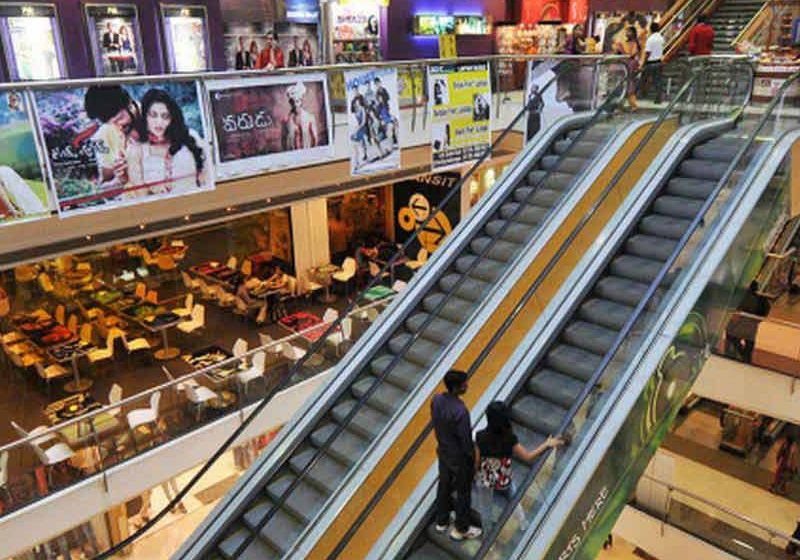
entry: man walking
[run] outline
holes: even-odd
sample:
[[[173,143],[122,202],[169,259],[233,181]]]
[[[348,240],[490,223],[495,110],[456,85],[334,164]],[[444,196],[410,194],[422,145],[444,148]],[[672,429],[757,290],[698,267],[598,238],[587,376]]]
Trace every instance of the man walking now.
[[[644,64],[642,82],[642,96],[645,97],[649,92],[652,86],[655,90],[655,103],[660,104],[662,100],[662,61],[664,45],[664,38],[660,31],[660,27],[658,23],[654,22],[650,25],[650,34],[646,41],[644,56]]]
[[[447,391],[435,396],[432,401],[432,420],[438,446],[437,450],[439,471],[437,495],[436,528],[438,532],[446,531],[450,523],[450,511],[455,511],[455,523],[450,533],[450,538],[457,541],[478,538],[482,533],[481,527],[471,525],[471,490],[475,458],[469,411],[460,397],[466,392],[468,386],[466,373],[456,370],[449,370],[445,376],[444,381]]]
[[[700,14],[697,19],[697,23],[692,28],[689,33],[688,42],[688,49],[691,56],[709,55],[712,51],[715,34],[713,27],[708,22],[708,17],[704,14]]]

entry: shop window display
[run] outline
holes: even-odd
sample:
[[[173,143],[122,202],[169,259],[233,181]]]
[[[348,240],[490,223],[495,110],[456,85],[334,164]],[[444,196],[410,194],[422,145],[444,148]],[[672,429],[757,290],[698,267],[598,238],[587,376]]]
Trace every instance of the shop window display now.
[[[376,3],[366,2],[368,3],[350,4],[344,5],[335,3],[331,5],[332,33],[334,59],[335,63],[350,62],[369,62],[382,60],[382,55],[380,47],[380,6]]]
[[[329,238],[331,257],[333,262],[337,262],[349,255],[353,255],[359,246],[371,238],[387,240],[387,199],[385,187],[349,193],[327,199]]]
[[[44,4],[36,5],[5,4],[0,6],[0,34],[11,80],[41,80],[65,78],[65,66],[58,27],[56,6]]]

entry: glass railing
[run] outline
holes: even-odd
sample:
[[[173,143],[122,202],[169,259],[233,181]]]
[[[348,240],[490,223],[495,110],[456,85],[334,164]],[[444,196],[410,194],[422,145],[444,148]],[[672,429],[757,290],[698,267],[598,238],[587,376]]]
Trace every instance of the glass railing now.
[[[741,147],[725,174],[700,210],[653,282],[594,373],[584,390],[566,416],[559,433],[568,436],[571,442],[560,455],[557,461],[548,460],[552,455],[548,455],[539,460],[521,485],[524,490],[505,508],[501,518],[503,528],[491,534],[512,535],[506,540],[488,538],[477,557],[509,557],[522,537],[521,533],[533,534],[535,522],[527,532],[519,530],[517,522],[511,515],[516,504],[547,504],[553,497],[556,485],[567,478],[579,459],[575,454],[584,437],[589,437],[597,420],[608,414],[605,409],[615,404],[608,399],[617,392],[613,390],[620,382],[627,382],[626,376],[643,342],[666,311],[670,301],[664,288],[670,286],[680,286],[702,244],[714,242],[706,234],[715,228],[725,201],[729,198],[758,156],[773,147],[778,130],[785,130],[788,123],[784,116],[782,96],[786,94],[788,82],[768,110],[754,123],[743,123],[740,128],[742,139]],[[689,387],[676,387],[675,391],[688,391]]]
[[[298,327],[295,333],[250,349],[240,357],[221,358],[230,354],[222,348],[210,347],[188,357],[198,365],[211,360],[217,363],[181,376],[175,376],[164,367],[164,383],[116,402],[107,404],[92,403],[89,413],[76,412],[87,408],[82,395],[68,397],[49,406],[44,413],[53,426],[35,428],[28,436],[0,447],[0,463],[9,465],[4,487],[2,516],[103,472],[161,444],[173,441],[223,417],[247,413],[249,408],[274,390],[288,369],[307,353],[312,344],[332,323],[323,321],[307,328]],[[333,338],[293,373],[285,389],[331,369],[364,333],[397,294],[387,286],[347,314],[347,335],[338,330]]]
[[[664,523],[675,527],[739,558],[750,560],[777,559],[795,555],[791,551],[800,550],[800,541],[792,537],[791,530],[775,528],[744,513],[747,505],[742,503],[740,508],[735,510],[683,488],[645,474],[640,478],[633,507],[659,519]]]

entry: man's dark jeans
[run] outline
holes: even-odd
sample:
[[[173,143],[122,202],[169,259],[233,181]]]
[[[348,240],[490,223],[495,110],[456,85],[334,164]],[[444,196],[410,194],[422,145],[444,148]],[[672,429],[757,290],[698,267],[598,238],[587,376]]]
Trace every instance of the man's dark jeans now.
[[[471,524],[471,492],[474,464],[472,458],[468,456],[456,457],[445,457],[438,455],[439,475],[437,494],[436,523],[440,525],[449,525],[450,512],[454,510],[456,515],[455,524],[456,529],[461,532],[466,532]],[[451,497],[455,492],[455,500]]]

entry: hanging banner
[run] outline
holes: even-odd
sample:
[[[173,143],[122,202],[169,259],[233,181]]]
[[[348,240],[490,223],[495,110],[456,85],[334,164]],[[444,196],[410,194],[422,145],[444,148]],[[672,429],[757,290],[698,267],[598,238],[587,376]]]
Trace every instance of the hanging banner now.
[[[218,177],[252,175],[277,167],[291,167],[325,160],[333,156],[331,137],[332,124],[326,78],[324,73],[232,80],[206,81],[210,97],[215,137]]]
[[[400,168],[398,85],[397,69],[388,68],[375,68],[364,71],[349,71],[344,73],[347,95],[348,117],[348,127],[351,155],[351,175],[363,175],[387,170]]]
[[[559,83],[551,82],[556,76],[555,69],[559,62],[553,60],[535,61],[528,61],[527,75],[528,77],[526,90],[527,94],[526,99],[529,104],[526,119],[526,130],[525,135],[526,143],[531,141],[540,131],[546,130],[556,120],[561,117],[573,114],[573,110],[568,103],[559,97]]]
[[[62,216],[134,204],[162,198],[214,190],[213,164],[208,145],[203,104],[199,101],[199,85],[196,81],[94,86],[55,90],[39,90],[34,92],[37,118],[47,151],[46,160],[49,177],[55,193],[58,212]]]
[[[479,64],[435,65],[430,66],[428,72],[428,91],[433,93],[430,98],[433,169],[455,166],[478,159],[491,146],[491,93],[489,67],[487,63]]]
[[[443,208],[438,208],[441,202],[451,188],[455,186],[462,176],[457,172],[446,172],[427,175],[410,180],[395,183],[393,187],[393,197],[395,212],[395,242],[403,243],[414,233],[435,209],[435,216],[418,237],[419,246],[431,253],[437,249],[459,221],[460,209],[460,201],[458,196],[454,196]],[[413,248],[410,254],[415,254]]]
[[[443,59],[457,58],[456,35],[453,33],[440,34],[438,39],[439,45],[439,57]]]
[[[21,92],[7,91],[0,93],[0,144],[3,148],[0,152],[0,225],[49,216],[50,206],[29,112]]]

